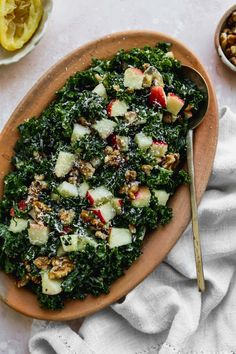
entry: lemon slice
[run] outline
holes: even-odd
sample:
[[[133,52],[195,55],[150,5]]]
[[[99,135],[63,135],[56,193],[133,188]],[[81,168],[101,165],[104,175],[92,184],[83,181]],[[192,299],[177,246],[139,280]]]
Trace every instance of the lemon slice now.
[[[0,43],[5,49],[9,51],[13,51],[22,48],[25,43],[30,39],[36,30],[42,17],[43,9],[42,0],[0,0]]]

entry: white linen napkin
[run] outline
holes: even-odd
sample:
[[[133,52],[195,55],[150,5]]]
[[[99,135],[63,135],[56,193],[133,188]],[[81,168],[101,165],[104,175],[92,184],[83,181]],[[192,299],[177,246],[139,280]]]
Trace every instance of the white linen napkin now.
[[[191,226],[189,226],[165,260],[156,270],[128,295],[122,304],[116,304],[108,308],[86,318],[81,327],[78,336],[67,324],[49,323],[41,321],[34,321],[32,332],[32,337],[29,342],[29,349],[31,354],[47,354],[51,353],[68,354],[149,354],[157,353],[164,354],[223,354],[236,353],[236,198],[236,116],[227,108],[222,108],[220,121],[219,138],[216,157],[210,181],[199,208],[199,218],[206,284],[207,290],[202,296],[197,290]]]

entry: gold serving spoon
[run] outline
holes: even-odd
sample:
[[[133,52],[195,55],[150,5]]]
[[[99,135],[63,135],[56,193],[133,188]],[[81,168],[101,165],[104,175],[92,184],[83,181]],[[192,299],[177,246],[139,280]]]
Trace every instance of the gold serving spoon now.
[[[196,198],[195,183],[194,163],[193,154],[193,131],[203,120],[208,107],[208,103],[209,99],[207,83],[200,73],[191,67],[187,66],[182,66],[182,72],[184,77],[189,79],[195,83],[199,90],[203,93],[204,97],[204,102],[201,106],[197,113],[195,113],[193,117],[189,119],[189,129],[187,135],[187,159],[188,169],[191,181],[190,182],[190,197],[191,201],[192,221],[193,240],[196,266],[197,280],[198,288],[200,292],[205,292],[205,283],[202,258],[201,245],[199,231],[198,215]]]

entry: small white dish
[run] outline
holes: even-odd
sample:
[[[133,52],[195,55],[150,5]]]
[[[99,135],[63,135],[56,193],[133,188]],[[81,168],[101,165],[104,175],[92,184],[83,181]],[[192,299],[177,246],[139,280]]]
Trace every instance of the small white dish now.
[[[225,54],[220,44],[220,35],[223,30],[225,27],[227,19],[228,19],[232,12],[236,10],[236,5],[233,5],[232,7],[228,9],[222,17],[220,21],[217,26],[215,34],[215,46],[218,54],[223,63],[229,68],[235,72],[236,72],[236,66],[232,64]]]
[[[53,1],[51,0],[43,0],[43,4],[44,10],[43,15],[38,28],[32,37],[21,49],[11,52],[12,51],[7,51],[3,48],[0,45],[0,65],[6,65],[18,62],[21,59],[33,50],[42,38],[45,33],[47,27],[48,21],[52,11],[53,5]]]

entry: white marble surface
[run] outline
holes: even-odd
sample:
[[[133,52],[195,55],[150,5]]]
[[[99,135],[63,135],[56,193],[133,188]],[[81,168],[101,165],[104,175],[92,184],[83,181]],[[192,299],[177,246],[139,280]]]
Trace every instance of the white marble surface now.
[[[228,105],[236,112],[236,74],[223,66],[218,58],[214,48],[214,33],[216,25],[225,10],[234,4],[236,0],[168,0],[98,0],[56,0],[51,20],[46,35],[34,51],[18,63],[0,68],[0,130],[18,103],[37,80],[47,69],[67,53],[88,41],[112,32],[131,29],[150,29],[164,32],[183,41],[196,53],[208,70],[213,81],[217,94],[219,105]],[[27,342],[30,332],[31,320],[10,310],[6,305],[0,303],[0,354],[27,354]]]

